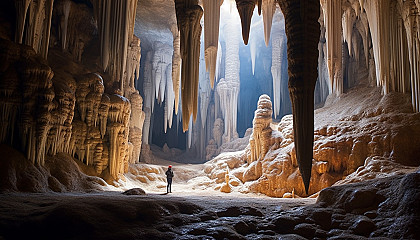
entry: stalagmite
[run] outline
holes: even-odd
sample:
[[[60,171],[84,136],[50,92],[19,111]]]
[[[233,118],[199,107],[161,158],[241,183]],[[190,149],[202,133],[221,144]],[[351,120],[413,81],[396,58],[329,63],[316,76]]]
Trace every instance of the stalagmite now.
[[[269,44],[272,26],[273,17],[276,11],[276,1],[274,0],[262,0],[262,11],[264,26],[264,37],[266,46],[270,45]]]
[[[242,27],[242,34],[245,45],[249,44],[248,43],[250,30],[251,23],[251,20],[255,6],[257,2],[256,0],[234,0],[236,1],[237,9],[239,13],[241,19]]]
[[[224,0],[203,0],[204,16],[204,35],[205,43],[204,45],[205,49],[205,53],[206,69],[210,75],[210,84],[213,89],[216,69],[216,64],[218,48],[219,31],[220,11],[220,7]]]
[[[222,145],[222,139],[224,128],[224,124],[222,119],[221,118],[217,118],[214,122],[214,125],[212,131],[214,139],[218,148],[219,147]]]
[[[278,1],[285,18],[285,26],[288,42],[289,91],[292,104],[294,139],[298,164],[302,176],[306,191],[308,192],[311,175],[311,169],[313,153],[313,137],[314,115],[314,90],[317,77],[318,49],[317,47],[320,34],[320,25],[318,21],[320,13],[320,5],[318,0],[306,0],[302,1]]]
[[[253,131],[249,141],[251,148],[251,155],[248,163],[256,162],[255,161],[264,159],[265,155],[268,151],[270,147],[271,143],[271,136],[272,130],[270,126],[272,119],[272,105],[271,100],[269,96],[264,94],[260,96],[258,101],[257,108],[254,115],[253,126]]]
[[[182,107],[183,129],[185,132],[188,128],[190,116],[192,115],[195,121],[197,114],[198,89],[199,71],[198,67],[199,63],[200,47],[200,41],[201,29],[200,20],[204,12],[198,4],[198,0],[189,0],[183,1],[179,0],[175,0],[176,15],[180,32],[180,49],[182,61],[181,83],[182,85]]]
[[[329,71],[330,85],[330,93],[334,93],[339,95],[343,92],[342,53],[342,2],[340,1],[326,0],[322,0],[321,2],[324,14],[324,20],[326,28],[327,54],[328,67]]]

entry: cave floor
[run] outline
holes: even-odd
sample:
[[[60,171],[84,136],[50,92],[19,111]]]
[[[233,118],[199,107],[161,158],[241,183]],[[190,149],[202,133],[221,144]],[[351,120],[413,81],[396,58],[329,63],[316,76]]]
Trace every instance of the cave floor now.
[[[330,208],[323,209],[315,204],[316,199],[306,198],[291,199],[271,198],[262,196],[237,194],[201,195],[195,191],[192,195],[174,192],[169,194],[124,195],[120,192],[96,192],[92,193],[10,193],[0,194],[0,239],[158,239],[368,239],[367,236],[350,234],[347,229],[332,229],[332,224],[327,219],[331,219],[331,215],[344,215],[343,210]]]
[[[280,235],[276,230],[276,217],[285,211],[292,210],[315,203],[315,199],[278,199],[265,197],[232,195],[189,195],[182,193],[135,195],[128,196],[117,192],[103,192],[101,193],[9,193],[0,195],[0,239],[21,239],[25,238],[38,239],[277,239]]]

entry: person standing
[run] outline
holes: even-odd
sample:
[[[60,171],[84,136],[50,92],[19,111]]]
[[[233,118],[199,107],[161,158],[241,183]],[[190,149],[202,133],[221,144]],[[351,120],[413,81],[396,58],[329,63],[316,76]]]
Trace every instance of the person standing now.
[[[165,174],[166,174],[167,178],[167,193],[171,193],[172,178],[174,177],[174,174],[172,170],[172,166],[170,165],[169,164],[168,169]]]

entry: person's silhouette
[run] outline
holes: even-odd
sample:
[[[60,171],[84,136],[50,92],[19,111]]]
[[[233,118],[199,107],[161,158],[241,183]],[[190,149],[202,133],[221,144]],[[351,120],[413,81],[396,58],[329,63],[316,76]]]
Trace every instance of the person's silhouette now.
[[[172,178],[174,177],[174,174],[172,170],[172,166],[170,165],[169,164],[168,169],[165,174],[166,174],[167,178],[167,193],[171,193]]]

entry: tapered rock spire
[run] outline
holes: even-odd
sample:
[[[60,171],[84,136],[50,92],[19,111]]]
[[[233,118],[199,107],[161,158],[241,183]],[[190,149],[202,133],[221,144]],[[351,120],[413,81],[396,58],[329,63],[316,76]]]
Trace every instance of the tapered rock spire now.
[[[236,0],[236,3],[239,14],[241,19],[242,27],[242,34],[245,45],[249,44],[248,43],[250,31],[251,20],[255,6],[257,2],[257,0]]]
[[[208,71],[210,76],[210,82],[212,89],[214,86],[214,81],[216,69],[216,64],[218,48],[219,31],[220,15],[220,7],[224,0],[203,0],[204,16],[204,25],[205,53],[206,71]]]
[[[276,4],[275,0],[262,0],[262,10],[264,27],[264,31],[265,43],[267,47],[269,44],[271,32],[273,17],[276,10]]]
[[[318,54],[318,45],[320,34],[320,25],[318,21],[320,14],[320,4],[318,0],[303,0],[299,1],[289,0],[287,1],[278,1],[285,18],[285,26],[287,38],[288,52],[289,84],[289,91],[292,104],[293,118],[294,139],[296,151],[296,155],[300,172],[302,176],[306,192],[308,192],[311,175],[312,160],[313,156],[314,112],[314,92],[317,76]]]
[[[195,121],[197,114],[198,94],[199,72],[200,40],[201,29],[200,21],[204,11],[202,9],[198,4],[198,0],[175,0],[175,4],[178,26],[180,33],[180,50],[182,62],[181,75],[181,84],[182,90],[181,92],[182,108],[183,128],[184,132],[188,130],[190,116],[192,113],[194,121]]]

